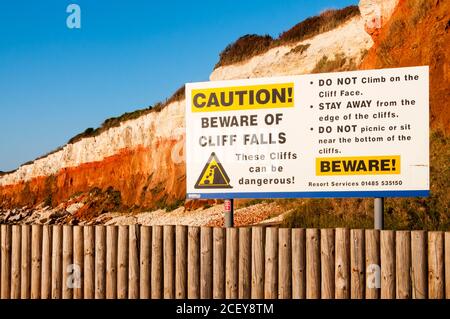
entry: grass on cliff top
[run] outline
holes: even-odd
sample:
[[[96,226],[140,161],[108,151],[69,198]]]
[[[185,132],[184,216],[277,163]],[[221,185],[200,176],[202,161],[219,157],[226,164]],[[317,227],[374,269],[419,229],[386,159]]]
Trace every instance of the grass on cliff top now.
[[[339,72],[348,71],[352,70],[356,70],[357,66],[353,59],[346,57],[344,53],[340,52],[336,53],[333,59],[331,59],[324,55],[316,64],[314,68],[310,73],[318,73]]]
[[[241,62],[259,54],[266,52],[271,48],[295,42],[299,42],[313,37],[317,35],[334,29],[347,21],[351,18],[360,14],[358,6],[351,6],[338,10],[328,10],[316,16],[308,18],[294,26],[289,30],[282,33],[275,39],[268,35],[261,36],[253,34],[249,35],[245,35],[226,47],[219,55],[219,60],[215,66],[215,69],[219,67]]]
[[[87,128],[84,132],[77,135],[69,140],[67,144],[72,144],[84,138],[96,136],[109,129],[115,127],[119,127],[121,123],[131,120],[133,120],[152,112],[159,112],[166,106],[173,102],[179,101],[183,99],[185,94],[185,89],[184,84],[168,99],[164,102],[159,102],[152,106],[143,109],[139,109],[132,112],[127,112],[117,117],[113,117],[105,120],[99,128]]]

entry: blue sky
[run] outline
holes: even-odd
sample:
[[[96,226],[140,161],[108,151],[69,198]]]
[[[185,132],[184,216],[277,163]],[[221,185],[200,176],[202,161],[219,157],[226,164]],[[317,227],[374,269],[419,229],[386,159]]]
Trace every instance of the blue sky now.
[[[325,0],[308,1],[304,0],[256,0],[242,1],[226,0],[204,1],[153,1],[53,0],[33,1],[3,1],[0,16],[0,170],[7,171],[65,144],[69,138],[83,131],[88,127],[97,127],[107,118],[148,106],[165,99],[186,82],[203,81],[208,79],[222,49],[242,35],[252,33],[276,36],[306,18],[328,8],[340,8],[359,2],[348,0],[329,1]],[[81,6],[81,29],[69,29],[66,25],[66,8],[71,2]]]

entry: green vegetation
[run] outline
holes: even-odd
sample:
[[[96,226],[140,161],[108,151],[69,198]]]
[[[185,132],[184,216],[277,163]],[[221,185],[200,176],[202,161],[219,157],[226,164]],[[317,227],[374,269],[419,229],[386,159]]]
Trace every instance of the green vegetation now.
[[[54,205],[52,204],[53,202],[52,194],[50,194],[45,198],[44,202],[44,206],[48,207],[52,207]]]
[[[350,19],[360,14],[358,6],[350,6],[339,10],[327,10],[317,16],[311,17],[299,23],[287,31],[282,33],[276,41],[281,44],[292,42],[297,42],[305,40],[314,36],[334,29]]]
[[[310,46],[309,42],[308,44],[300,44],[295,47],[288,53],[286,54],[299,53],[300,55],[303,54]]]
[[[268,202],[270,200],[264,199],[236,199],[234,203],[234,208],[237,209],[243,208],[255,205],[262,203]]]
[[[69,199],[73,199],[78,197],[82,195],[84,193],[80,191],[78,191],[74,193],[69,197]]]
[[[411,18],[411,22],[414,26],[415,25],[421,20],[425,17],[427,16],[428,12],[432,7],[432,2],[428,0],[409,0],[407,4],[409,8],[413,13],[410,18]]]
[[[111,128],[120,126],[121,123],[131,120],[136,119],[152,111],[152,107],[148,107],[148,108],[136,110],[137,111],[129,112],[125,113],[118,117],[114,117],[107,119],[102,123],[100,127],[95,129],[93,128],[88,128],[83,132],[75,136],[68,141],[68,144],[72,144],[77,142],[84,138],[92,137],[97,136],[103,132]]]
[[[151,189],[150,191],[153,196],[156,196],[164,191],[164,184],[163,182],[159,182],[156,186]]]
[[[185,88],[183,84],[169,99],[167,99],[164,103],[160,102],[156,103],[154,106],[150,106],[146,108],[137,110],[132,112],[127,112],[117,117],[113,117],[108,119],[103,122],[99,128],[88,128],[83,132],[73,137],[69,140],[67,144],[72,144],[77,142],[85,138],[97,136],[103,132],[111,128],[120,126],[123,122],[135,119],[152,112],[160,112],[164,107],[173,102],[179,101],[184,99],[185,93]],[[27,162],[19,166],[31,165],[37,160],[44,158],[59,151],[63,149],[63,147],[58,147],[58,148],[35,159],[35,160]],[[6,172],[0,171],[0,176],[7,174],[14,173],[18,169]]]
[[[165,105],[167,105],[171,103],[183,100],[185,97],[185,85],[183,85],[173,93],[171,97],[169,99],[168,98],[164,104]]]
[[[90,189],[88,193],[89,197],[85,205],[79,212],[79,217],[82,217],[83,219],[90,220],[98,216],[103,213],[110,212],[120,211],[124,211],[128,208],[122,204],[121,192],[115,189],[111,186],[110,186],[104,191],[98,187],[94,187]]]
[[[22,203],[26,203],[26,205],[30,205],[31,206],[35,205],[37,200],[36,199],[37,196],[36,193],[32,192],[30,186],[30,181],[26,181],[24,185],[24,186],[20,192],[20,202]]]
[[[163,207],[165,208],[166,212],[170,212],[173,211],[178,208],[184,205],[185,201],[184,199],[179,199],[177,200],[176,200],[165,205],[167,206]]]
[[[261,36],[254,34],[248,34],[241,37],[236,41],[228,46],[220,53],[219,57],[219,61],[216,65],[215,68],[240,62],[254,56],[265,52],[271,48],[273,42],[273,38],[269,35]]]
[[[373,227],[373,220],[371,216],[364,214],[354,214],[350,212],[336,212],[336,206],[334,205],[333,200],[323,199],[307,199],[297,208],[286,216],[283,221],[282,226],[285,227],[321,228],[333,228],[337,227],[360,228],[368,228]],[[335,199],[340,205],[344,200]]]
[[[396,39],[398,36],[402,34],[406,27],[406,23],[403,19],[399,19],[393,21],[390,28],[389,27],[389,32],[387,38],[388,40],[384,40],[380,42],[378,53],[380,59],[386,67],[395,67],[398,63],[394,59],[391,52],[395,47],[397,43],[402,43],[403,42],[392,41],[392,39]]]
[[[441,131],[435,131],[431,134],[430,143],[430,177],[431,193],[429,197],[405,198],[387,198],[385,205],[385,228],[396,230],[450,230],[450,138]],[[322,227],[373,228],[373,199],[307,199],[297,202],[293,212],[287,215],[281,225],[287,227]]]
[[[387,200],[386,210],[388,215],[398,216],[398,229],[450,230],[450,138],[441,131],[435,131],[431,133],[430,142],[430,183],[431,187],[430,192],[430,196],[426,198],[393,198]]]
[[[314,68],[311,73],[321,73],[332,72],[347,71],[356,69],[356,65],[353,59],[349,59],[342,53],[336,53],[333,60],[330,60],[327,56],[323,56],[316,64]]]
[[[359,52],[361,52],[360,55],[361,57],[360,58],[362,62],[364,59],[367,55],[369,51],[367,50],[369,49],[363,49]]]
[[[145,108],[136,110],[132,112],[127,112],[117,117],[113,117],[105,120],[98,129],[89,128],[69,140],[68,144],[72,144],[84,138],[97,136],[103,132],[109,129],[114,127],[118,127],[124,122],[136,119],[149,113],[154,112],[160,112],[164,107],[173,102],[178,101],[183,99],[185,94],[185,89],[183,85],[168,99],[163,103],[159,102],[152,106]]]
[[[53,175],[48,176],[45,181],[44,192],[44,205],[46,206],[53,207],[53,194],[57,186],[56,183],[56,179],[55,175],[51,174]]]
[[[116,208],[120,208],[122,205],[121,192],[116,190],[111,186],[110,186],[106,189],[105,194],[106,192],[106,197],[111,205],[115,207]]]
[[[321,33],[329,31],[337,27],[347,21],[351,18],[360,14],[358,6],[350,6],[340,10],[328,10],[317,16],[311,17],[299,23],[289,30],[284,32],[276,39],[274,39],[268,35],[262,36],[253,34],[243,36],[233,43],[229,45],[220,53],[218,62],[215,67],[216,68],[244,61],[256,55],[266,52],[271,48],[295,42],[303,41],[313,37]]]

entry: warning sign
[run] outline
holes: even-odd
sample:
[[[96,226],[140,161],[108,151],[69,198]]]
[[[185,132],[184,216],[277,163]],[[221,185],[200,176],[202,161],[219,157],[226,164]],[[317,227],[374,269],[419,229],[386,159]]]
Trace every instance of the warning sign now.
[[[363,174],[367,175],[384,174],[400,174],[400,156],[368,156],[364,157],[352,157],[330,158],[316,158],[316,175],[354,175]]]
[[[264,198],[315,197],[372,197],[427,196],[429,192],[429,69],[425,66],[419,67],[318,74],[268,78],[190,83],[186,85],[186,184],[188,198]]]
[[[214,151],[210,156],[199,177],[194,187],[198,189],[207,188],[211,189],[224,188],[233,188],[230,184],[230,180],[224,169],[222,165],[218,159]]]

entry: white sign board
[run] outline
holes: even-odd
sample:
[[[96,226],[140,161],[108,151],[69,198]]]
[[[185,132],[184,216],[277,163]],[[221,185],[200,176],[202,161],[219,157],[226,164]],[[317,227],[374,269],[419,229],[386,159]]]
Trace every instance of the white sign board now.
[[[371,197],[428,196],[429,190],[429,67],[402,68],[225,81],[186,84],[186,176],[187,198],[265,198],[314,197]]]

